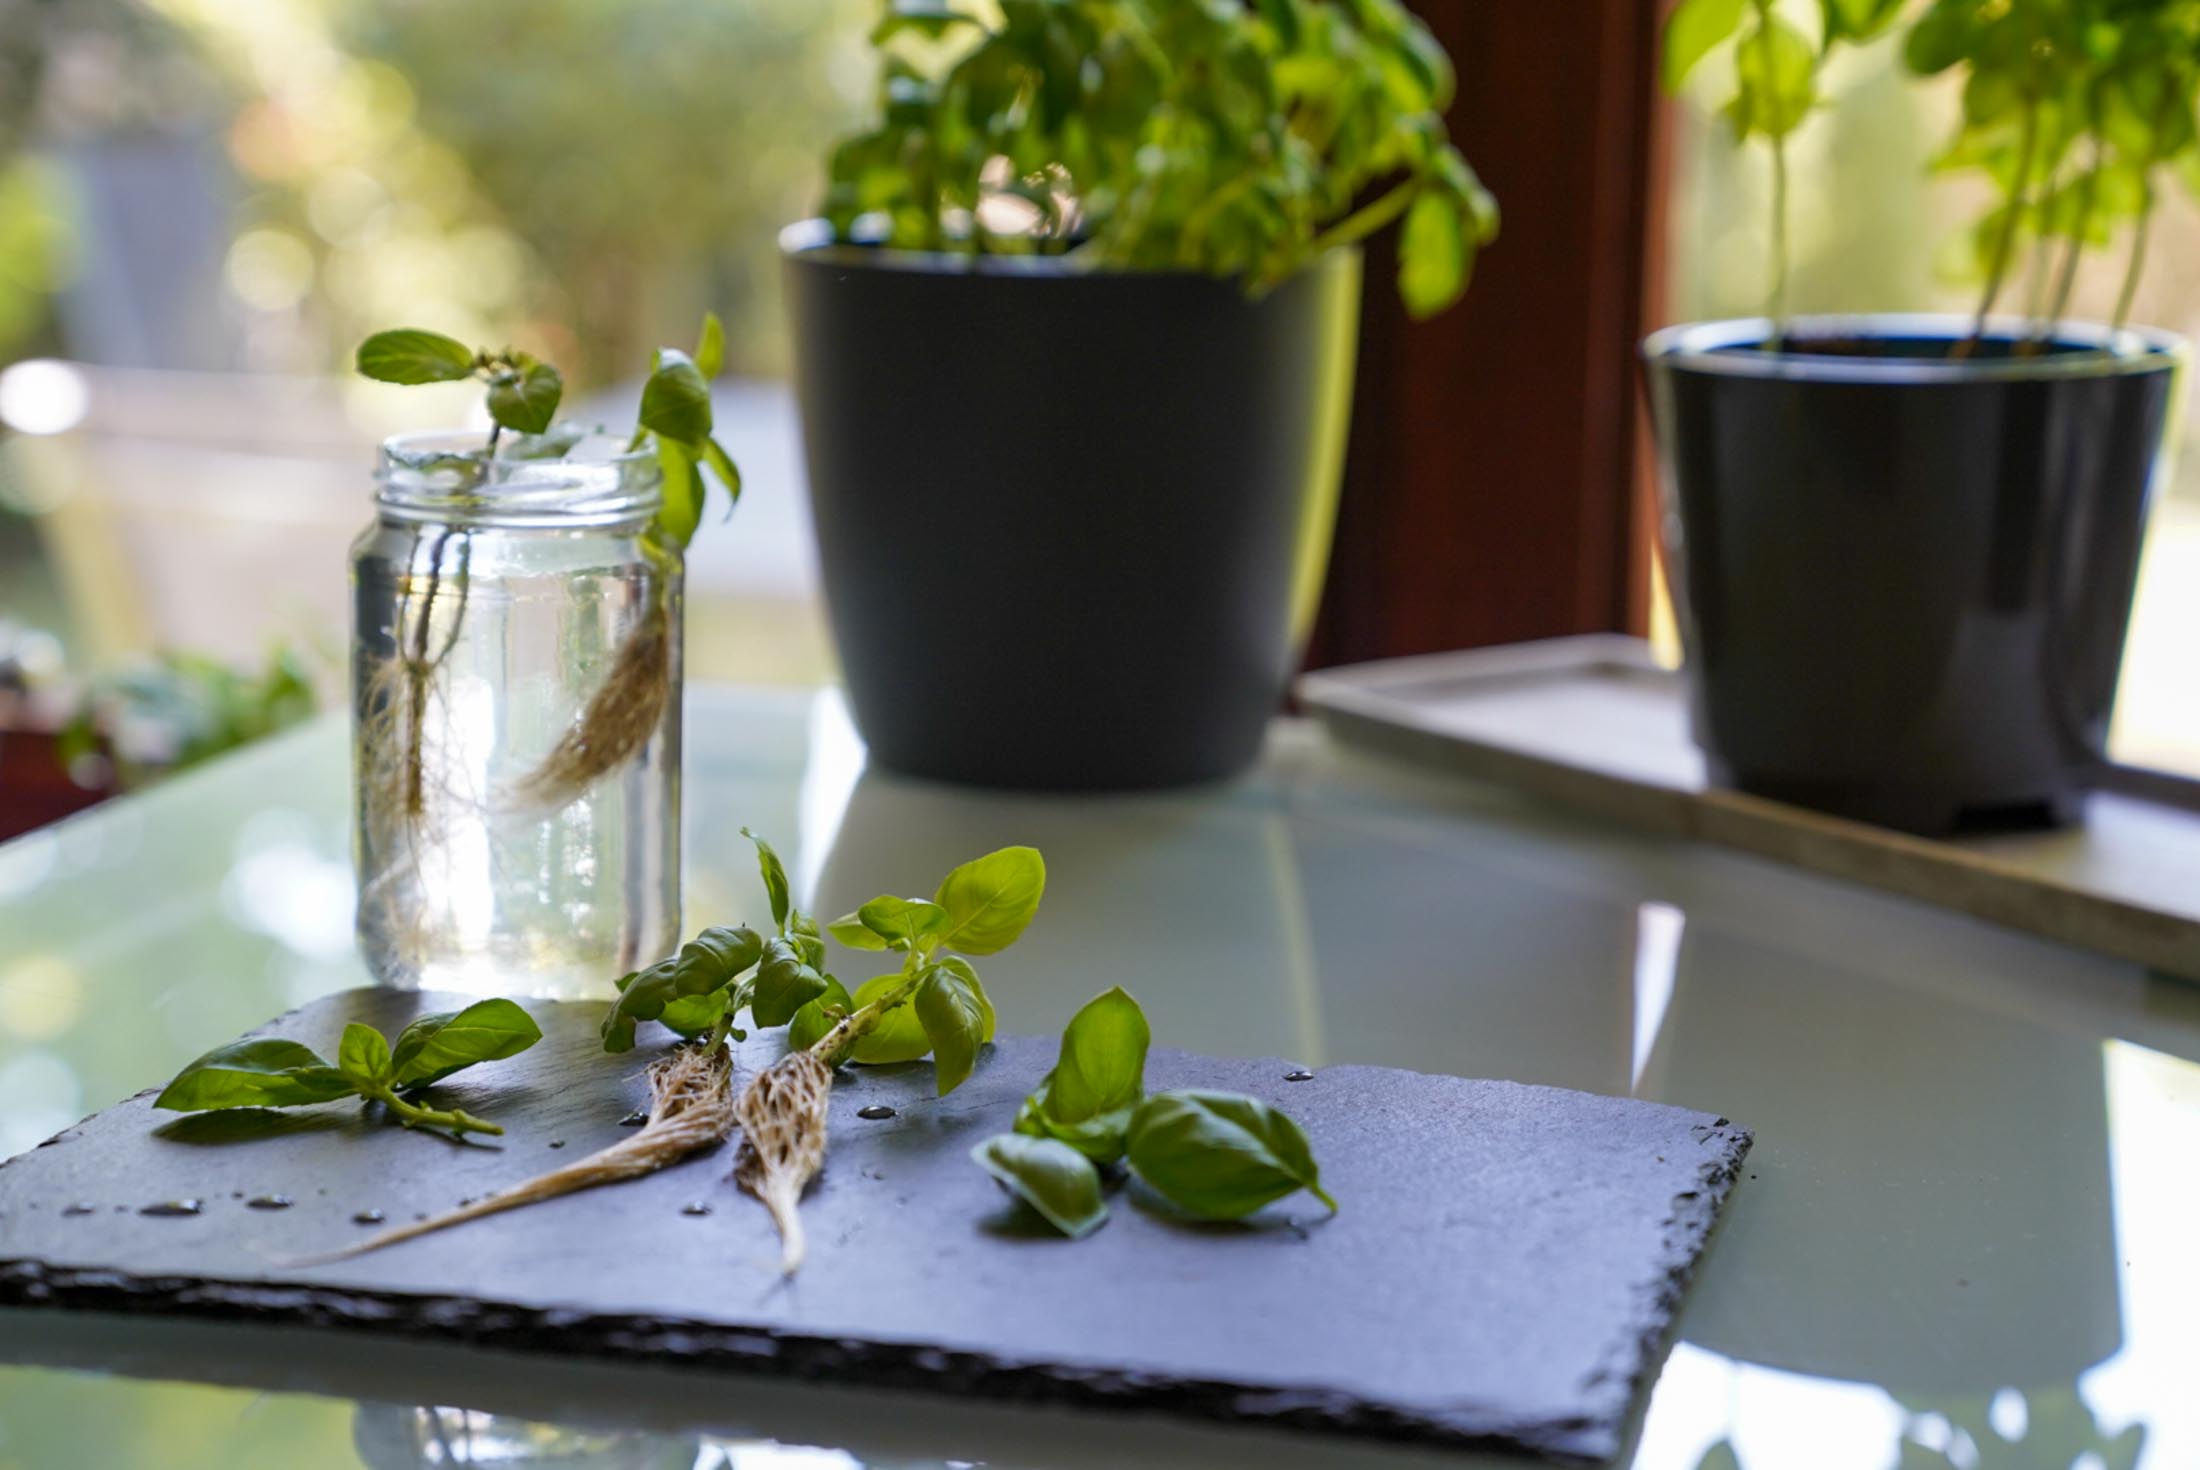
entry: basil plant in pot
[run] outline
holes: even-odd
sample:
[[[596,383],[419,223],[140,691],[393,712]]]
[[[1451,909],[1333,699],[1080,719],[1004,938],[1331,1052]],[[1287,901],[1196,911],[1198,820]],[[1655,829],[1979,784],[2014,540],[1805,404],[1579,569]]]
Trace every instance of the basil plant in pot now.
[[[1667,21],[1664,62],[1669,85],[1704,63],[1731,68],[1733,134],[1768,146],[1772,171],[1773,295],[1764,319],[1676,326],[1649,337],[1644,353],[1663,466],[1665,546],[1690,667],[1695,729],[1715,778],[1746,790],[1924,834],[1985,822],[2067,820],[2101,762],[2151,494],[2160,474],[2187,350],[2178,338],[2126,322],[2164,177],[2195,169],[2194,94],[2200,83],[2200,5],[2149,0],[1813,0],[1681,0]],[[1939,166],[1984,175],[1992,199],[1970,236],[1982,281],[1974,310],[1960,316],[1788,317],[1785,300],[1787,142],[1814,110],[1828,54],[1887,35],[1913,74],[1961,78],[1961,118]],[[2112,321],[2086,324],[2066,317],[2080,260],[2093,247],[2119,250],[2123,284]]]
[[[1309,630],[1327,557],[1350,404],[1363,238],[1400,223],[1398,291],[1421,317],[1455,302],[1497,224],[1496,206],[1444,132],[1454,73],[1440,46],[1396,0],[891,0],[872,36],[885,75],[880,116],[833,151],[822,218],[789,229],[784,244],[811,492],[827,598],[856,720],[881,766],[934,779],[1033,789],[1121,789],[1220,779],[1252,760]]]

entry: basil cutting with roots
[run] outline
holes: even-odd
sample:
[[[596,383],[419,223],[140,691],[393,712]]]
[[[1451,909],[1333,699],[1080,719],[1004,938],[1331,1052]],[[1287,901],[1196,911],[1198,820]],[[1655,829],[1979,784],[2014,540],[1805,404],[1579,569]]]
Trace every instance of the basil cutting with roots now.
[[[1012,1133],[989,1138],[971,1150],[974,1161],[1064,1235],[1081,1239],[1107,1220],[1103,1171],[1123,1166],[1163,1198],[1187,1214],[1210,1220],[1237,1220],[1304,1188],[1334,1213],[1337,1203],[1325,1190],[1308,1141],[1299,1126],[1281,1111],[1249,1095],[1192,1089],[1146,1095],[1142,1078],[1151,1035],[1141,1008],[1125,991],[1114,987],[1083,1007],[1064,1031],[1057,1064],[1023,1102]]]
[[[1425,26],[1398,0],[887,0],[871,38],[884,63],[879,121],[834,149],[823,213],[843,241],[970,254],[1067,254],[1108,269],[1191,270],[1242,278],[1254,292],[1276,286],[1333,248],[1353,243],[1400,219],[1398,289],[1411,314],[1424,318],[1449,306],[1465,291],[1477,251],[1497,235],[1498,206],[1447,136],[1441,115],[1454,99],[1455,70]]]
[[[434,332],[401,328],[371,336],[357,349],[357,370],[375,380],[406,385],[473,380],[485,383],[492,430],[481,450],[440,456],[418,467],[448,481],[457,524],[423,525],[413,535],[411,560],[418,566],[392,632],[396,651],[361,672],[357,753],[363,820],[379,837],[372,850],[397,854],[416,851],[420,837],[438,830],[442,808],[469,798],[433,778],[424,759],[431,726],[446,703],[439,675],[458,641],[466,612],[472,533],[463,523],[467,513],[494,505],[499,465],[559,460],[589,435],[586,427],[556,420],[564,384],[555,367],[513,349],[474,349]],[[641,546],[658,571],[647,609],[614,651],[603,678],[567,729],[535,768],[485,803],[523,811],[554,811],[581,797],[595,781],[633,759],[660,725],[672,683],[671,552],[689,544],[701,515],[705,465],[735,500],[741,480],[730,456],[713,440],[708,380],[723,362],[723,327],[710,315],[694,355],[665,348],[656,358],[629,448],[653,447],[664,477],[664,502]],[[368,902],[374,901],[379,875],[368,875]]]
[[[357,1097],[382,1106],[390,1118],[406,1127],[444,1130],[461,1137],[468,1133],[502,1134],[500,1126],[456,1108],[439,1109],[420,1102],[417,1094],[468,1067],[517,1055],[541,1039],[535,1020],[513,1001],[491,998],[458,1011],[422,1016],[400,1032],[394,1044],[377,1029],[357,1021],[346,1026],[333,1064],[300,1042],[276,1038],[246,1039],[218,1048],[188,1065],[156,1098],[154,1107],[178,1112],[305,1106]]]
[[[600,1027],[605,1051],[620,1055],[636,1048],[641,1025],[657,1022],[684,1041],[647,1071],[652,1104],[641,1131],[596,1154],[431,1220],[392,1230],[340,1253],[355,1254],[511,1208],[656,1171],[742,1131],[734,1178],[769,1207],[783,1240],[782,1268],[791,1275],[805,1256],[798,1202],[823,1163],[827,1144],[827,1106],[834,1069],[843,1063],[934,1057],[941,1096],[962,1084],[994,1030],[994,1008],[967,956],[995,954],[1015,942],[1037,910],[1045,885],[1044,859],[1031,847],[1004,848],[956,868],[928,900],[881,896],[831,926],[831,933],[858,950],[901,954],[901,967],[850,992],[825,969],[824,930],[794,903],[784,866],[768,842],[743,829],[755,845],[773,927],[767,932],[743,925],[707,928],[672,957],[623,978]],[[786,1027],[789,1051],[734,1094],[729,1040],[746,1039],[741,1017],[760,1028]]]

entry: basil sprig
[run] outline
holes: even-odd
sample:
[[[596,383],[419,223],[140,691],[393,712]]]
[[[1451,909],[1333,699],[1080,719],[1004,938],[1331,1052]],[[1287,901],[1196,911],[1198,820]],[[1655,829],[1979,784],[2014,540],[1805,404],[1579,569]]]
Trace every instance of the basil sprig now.
[[[489,999],[457,1011],[421,1016],[400,1032],[394,1046],[378,1029],[357,1021],[345,1026],[334,1065],[300,1042],[278,1038],[245,1039],[213,1050],[184,1068],[156,1099],[154,1106],[168,1111],[195,1112],[247,1107],[277,1108],[310,1105],[354,1097],[380,1103],[403,1126],[445,1129],[453,1133],[502,1134],[500,1126],[457,1109],[435,1109],[414,1101],[415,1094],[469,1066],[516,1056],[542,1039],[540,1029],[526,1011],[508,999]]]
[[[971,255],[1076,252],[1112,270],[1197,270],[1269,289],[1325,254],[1400,220],[1398,289],[1410,313],[1421,318],[1449,307],[1466,288],[1477,252],[1497,235],[1498,206],[1448,136],[1442,115],[1455,99],[1455,72],[1444,50],[1401,0],[999,0],[888,0],[871,40],[884,63],[876,124],[835,146],[822,211],[841,239]]]
[[[658,350],[642,393],[639,422],[629,445],[637,450],[653,436],[661,470],[663,500],[656,522],[659,532],[675,545],[686,548],[698,527],[707,495],[702,470],[706,465],[727,493],[729,513],[741,494],[742,478],[731,456],[713,437],[713,413],[708,384],[723,368],[724,332],[716,313],[707,313],[693,355],[669,347]]]
[[[977,1144],[971,1155],[982,1168],[1066,1235],[1080,1239],[1106,1220],[1102,1170],[1123,1164],[1149,1187],[1187,1214],[1210,1220],[1237,1220],[1303,1188],[1335,1212],[1304,1133],[1290,1117],[1256,1098],[1224,1091],[1187,1090],[1145,1095],[1142,1077],[1151,1033],[1138,1003],[1118,986],[1089,1001],[1065,1028],[1056,1065],[1023,1102],[1012,1132]]]
[[[497,429],[537,435],[549,431],[563,394],[563,380],[555,366],[512,348],[473,349],[448,336],[426,330],[407,328],[377,332],[363,341],[356,352],[356,370],[372,379],[404,386],[479,379],[487,385],[487,408]]]

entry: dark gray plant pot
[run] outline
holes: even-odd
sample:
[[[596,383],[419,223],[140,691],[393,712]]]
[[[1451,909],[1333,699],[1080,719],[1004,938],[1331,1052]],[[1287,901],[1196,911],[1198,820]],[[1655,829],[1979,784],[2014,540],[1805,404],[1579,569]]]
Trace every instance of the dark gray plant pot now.
[[[1643,347],[1662,460],[1664,544],[1690,668],[1695,733],[1717,780],[1749,791],[1911,831],[1939,834],[1968,824],[2068,820],[2104,747],[2146,522],[2186,354],[2183,341],[2159,332],[2125,332],[2111,355],[2105,330],[2064,327],[2044,354],[2013,356],[2023,328],[1999,329],[1969,361],[1947,361],[1944,350],[1969,327],[1955,318],[1879,316],[1792,322],[1786,352],[1762,351],[1763,321],[1698,324],[1659,331]],[[1833,355],[1809,344],[1839,337],[1876,344],[1875,355]]]
[[[1096,272],[1030,256],[981,261],[817,243],[814,228],[796,227],[783,240],[808,475],[828,609],[856,721],[878,765],[907,774],[984,786],[1061,790],[1159,787],[1228,777],[1251,762],[1304,646],[1326,565],[1350,402],[1360,266],[1357,252],[1339,252],[1257,301],[1236,282],[1190,274]]]

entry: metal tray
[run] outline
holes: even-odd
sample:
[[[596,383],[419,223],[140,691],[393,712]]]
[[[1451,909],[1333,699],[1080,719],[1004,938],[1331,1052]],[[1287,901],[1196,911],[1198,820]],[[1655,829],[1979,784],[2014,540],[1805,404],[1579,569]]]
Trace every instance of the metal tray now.
[[[2193,980],[2200,976],[2200,784],[2160,773],[2117,767],[2101,772],[2080,826],[1932,841],[1710,785],[1690,732],[1681,676],[1657,663],[1643,641],[1620,635],[1588,636],[1385,661],[1307,674],[1297,684],[1300,700],[1346,742],[1427,761],[1648,831],[1689,837],[1921,900]]]

